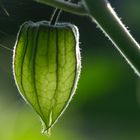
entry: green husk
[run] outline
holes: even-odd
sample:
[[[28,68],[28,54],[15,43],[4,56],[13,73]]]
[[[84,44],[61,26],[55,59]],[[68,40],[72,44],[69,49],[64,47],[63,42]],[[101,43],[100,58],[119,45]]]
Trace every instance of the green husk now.
[[[34,23],[30,21],[24,23],[21,27],[18,34],[17,39],[14,50],[13,63],[13,71],[16,84],[20,93],[26,102],[30,104],[34,109],[40,117],[43,122],[44,126],[43,131],[49,133],[50,129],[62,114],[68,105],[72,98],[75,92],[80,73],[81,66],[81,62],[79,46],[79,36],[77,27],[71,24],[61,23],[54,26],[49,25],[49,23],[45,21]]]

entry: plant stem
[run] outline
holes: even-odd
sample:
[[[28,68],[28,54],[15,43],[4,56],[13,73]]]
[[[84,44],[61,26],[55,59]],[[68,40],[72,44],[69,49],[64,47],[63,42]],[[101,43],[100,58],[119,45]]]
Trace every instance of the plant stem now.
[[[57,8],[62,9],[68,12],[80,15],[86,15],[87,14],[86,10],[81,3],[81,5],[74,4],[66,1],[58,0],[34,0],[34,1],[45,4],[52,6]]]
[[[0,47],[7,50],[11,52],[13,52],[13,50],[1,44],[0,43]]]
[[[0,6],[3,10],[7,16],[11,16],[10,15],[4,6],[1,0],[0,1]]]
[[[59,17],[61,12],[61,9],[58,9],[56,8],[52,16],[50,21],[50,25],[55,25],[58,20]]]
[[[57,8],[55,8],[55,9],[52,16],[50,20],[50,25],[55,25],[57,22],[62,11],[61,9]],[[72,0],[66,0],[64,1],[69,1],[70,2]]]
[[[46,4],[63,9],[64,10],[69,12],[74,13],[81,15],[88,15],[97,25],[111,41],[115,46],[121,54],[126,60],[129,64],[134,70],[140,78],[140,47],[139,45],[132,36],[119,18],[113,9],[110,4],[107,0],[81,0],[81,5],[78,5],[70,3],[65,2],[62,0],[35,0],[37,1]]]
[[[90,16],[96,23],[99,27],[111,41],[115,46],[121,54],[126,60],[138,75],[139,77],[140,75],[140,47],[139,45],[132,36],[122,22],[113,9],[109,3],[110,2],[108,2],[104,0],[95,0],[91,2],[90,0],[87,0],[87,7],[89,7],[89,14]],[[96,2],[97,1],[99,2]]]

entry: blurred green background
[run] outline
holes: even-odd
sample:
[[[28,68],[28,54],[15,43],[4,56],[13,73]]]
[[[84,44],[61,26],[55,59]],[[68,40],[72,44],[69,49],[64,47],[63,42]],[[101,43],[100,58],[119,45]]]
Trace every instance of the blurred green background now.
[[[131,68],[127,64],[107,38],[105,38],[101,31],[92,23],[90,19],[86,17],[82,17],[63,12],[59,20],[61,22],[69,22],[78,26],[80,33],[80,44],[82,59],[82,72],[76,93],[70,105],[62,116],[52,130],[52,134],[49,138],[46,136],[41,134],[41,124],[39,118],[35,113],[23,100],[17,90],[12,73],[12,52],[6,50],[0,47],[0,140],[140,140],[140,81]],[[12,49],[13,49],[16,38],[16,35],[20,25],[25,21],[30,20],[34,21],[49,20],[53,11],[53,8],[40,4],[36,3],[31,0],[3,0],[3,3],[11,16],[5,15],[4,11],[0,8],[0,43],[7,46]],[[140,41],[140,26],[139,28],[140,20],[140,0],[110,0],[111,4],[116,10],[118,14],[129,28],[139,43]]]

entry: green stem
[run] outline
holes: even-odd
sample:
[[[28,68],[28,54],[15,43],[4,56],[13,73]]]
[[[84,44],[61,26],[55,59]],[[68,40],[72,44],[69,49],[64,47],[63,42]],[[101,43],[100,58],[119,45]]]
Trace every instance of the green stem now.
[[[79,5],[71,3],[66,1],[58,0],[33,0],[40,3],[46,4],[50,6],[56,7],[57,8],[62,9],[68,12],[80,15],[86,15],[87,13],[84,7],[83,8],[83,4]]]
[[[74,13],[81,15],[88,15],[99,27],[111,41],[115,46],[121,54],[126,60],[138,75],[139,77],[140,75],[140,47],[139,45],[132,36],[124,25],[119,18],[107,0],[80,0],[82,1],[80,5],[77,5],[65,2],[61,0],[35,0],[52,6],[57,7],[69,12]]]
[[[111,6],[108,1],[102,0],[95,0],[91,2],[90,0],[87,0],[87,7],[89,7],[89,14],[90,16],[96,23],[99,27],[111,41],[115,46],[128,63],[134,70],[138,75],[139,77],[140,75],[140,47],[139,45],[132,36],[124,25]],[[97,1],[99,2],[96,2]]]
[[[56,26],[55,25],[57,22],[61,12],[61,9],[58,9],[56,8],[52,16],[50,21],[50,25]]]

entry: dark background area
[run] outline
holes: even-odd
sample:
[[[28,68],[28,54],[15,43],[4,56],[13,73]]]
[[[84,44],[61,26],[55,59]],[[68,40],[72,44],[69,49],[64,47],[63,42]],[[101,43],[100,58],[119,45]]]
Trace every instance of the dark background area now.
[[[82,59],[82,70],[80,79],[76,93],[72,101],[66,111],[59,120],[52,130],[52,136],[49,138],[40,133],[41,127],[39,119],[35,113],[23,100],[17,90],[14,80],[12,70],[12,52],[11,52],[0,47],[0,140],[48,140],[46,139],[54,140],[122,140],[140,140],[140,80],[111,43],[88,17],[77,16],[69,13],[63,12],[60,17],[59,22],[69,22],[78,26],[80,34],[80,44]],[[26,21],[30,20],[34,21],[49,20],[52,14],[54,9],[45,5],[34,2],[31,0],[3,0],[3,4],[9,13],[8,17],[1,8],[0,10],[0,43],[12,49],[13,49],[15,43],[16,35],[21,24]],[[140,0],[110,0],[113,7],[115,7],[116,11],[124,23],[129,27],[130,31],[139,43],[140,41],[140,26],[139,28],[140,20]]]

